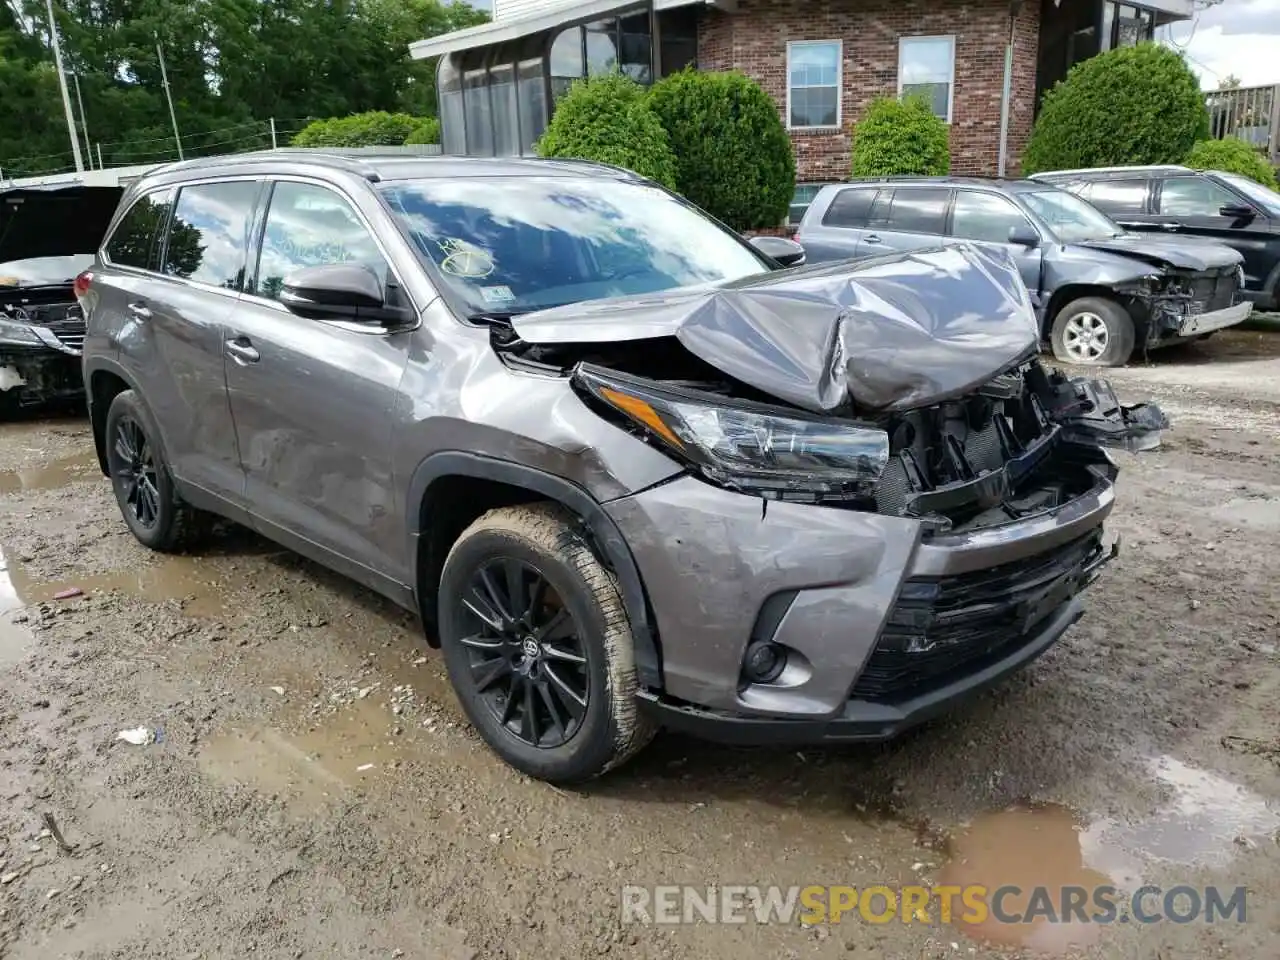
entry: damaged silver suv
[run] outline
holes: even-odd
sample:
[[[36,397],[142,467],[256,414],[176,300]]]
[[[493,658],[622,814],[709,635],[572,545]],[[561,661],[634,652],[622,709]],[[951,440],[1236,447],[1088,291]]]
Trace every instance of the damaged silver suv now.
[[[589,779],[625,760],[662,725],[735,742],[885,739],[1033,660],[1082,615],[1078,595],[1113,554],[1102,540],[1117,471],[1105,446],[1152,446],[1166,422],[1156,407],[1122,408],[1104,382],[1068,379],[1039,366],[1034,312],[1011,259],[967,244],[820,267],[783,268],[802,254],[789,240],[744,241],[661,188],[624,171],[582,162],[347,156],[281,151],[167,166],[131,185],[94,266],[76,285],[89,322],[83,362],[97,449],[127,524],[141,542],[160,551],[189,546],[210,514],[235,519],[419,613],[470,719],[495,752],[525,773],[556,782]]]

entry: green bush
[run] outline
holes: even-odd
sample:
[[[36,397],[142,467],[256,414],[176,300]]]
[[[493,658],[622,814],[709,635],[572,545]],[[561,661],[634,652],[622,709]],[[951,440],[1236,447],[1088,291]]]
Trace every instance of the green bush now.
[[[950,159],[948,127],[944,121],[935,115],[927,101],[920,97],[909,97],[902,101],[892,98],[879,98],[872,101],[862,119],[852,127],[853,144],[851,163],[851,174],[856,177],[903,175],[946,175],[949,171]]]
[[[652,87],[647,100],[667,131],[676,162],[676,173],[682,195],[736,231],[776,227],[784,221],[795,190],[795,163],[793,149],[776,104],[755,81],[738,72],[699,72],[688,69],[665,78]]]
[[[382,111],[374,111],[345,117],[316,120],[311,122],[292,138],[292,145],[302,147],[360,147],[404,144],[407,138],[421,122],[420,118],[401,113],[393,114]]]
[[[538,156],[549,158],[578,158],[624,167],[675,190],[677,182],[675,164],[666,133],[658,119],[646,104],[642,87],[620,74],[612,73],[575,81],[570,89],[558,102],[548,127],[536,145]]]
[[[1066,78],[1045,94],[1023,158],[1024,172],[1117,165],[1181,163],[1197,141],[1209,136],[1209,115],[1198,80],[1181,55],[1165,47],[1149,43],[1109,51],[1079,63],[1070,70]]]
[[[433,117],[427,117],[418,121],[417,125],[413,128],[404,141],[405,145],[440,144],[440,123],[438,119]]]
[[[1197,169],[1212,170],[1235,173],[1251,179],[1274,190],[1277,186],[1276,172],[1257,149],[1241,139],[1228,138],[1220,140],[1202,140],[1192,148],[1185,161],[1186,165]]]

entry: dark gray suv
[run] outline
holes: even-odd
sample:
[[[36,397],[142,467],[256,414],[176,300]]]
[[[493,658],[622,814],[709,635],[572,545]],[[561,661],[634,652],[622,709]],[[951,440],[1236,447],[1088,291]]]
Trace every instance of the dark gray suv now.
[[[127,524],[141,542],[160,551],[190,546],[211,514],[241,522],[421,614],[429,642],[440,645],[460,702],[486,741],[508,762],[535,776],[565,782],[597,775],[638,750],[660,724],[738,741],[886,738],[1034,659],[1082,615],[1078,594],[1112,555],[1101,536],[1117,473],[1105,445],[1151,446],[1166,422],[1155,407],[1121,408],[1104,382],[1068,379],[1038,365],[1034,313],[1012,261],[970,246],[838,266],[783,268],[801,253],[789,240],[745,241],[665,190],[628,172],[580,162],[360,157],[281,151],[166,166],[131,185],[93,267],[76,284],[89,321],[83,360],[96,445]]]

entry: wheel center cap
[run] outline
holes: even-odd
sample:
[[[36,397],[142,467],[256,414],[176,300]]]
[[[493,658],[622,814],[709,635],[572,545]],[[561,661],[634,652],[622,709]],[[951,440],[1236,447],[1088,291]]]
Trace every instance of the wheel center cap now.
[[[532,659],[536,659],[540,656],[541,648],[537,640],[532,636],[526,636],[521,643],[521,648],[526,657]]]

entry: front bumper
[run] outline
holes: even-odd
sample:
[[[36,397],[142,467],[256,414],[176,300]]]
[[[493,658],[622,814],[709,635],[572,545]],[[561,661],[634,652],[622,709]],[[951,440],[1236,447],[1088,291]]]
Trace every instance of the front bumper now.
[[[84,392],[79,350],[70,350],[50,333],[49,337],[54,343],[23,343],[0,341],[0,400],[16,401],[17,406],[78,399]]]
[[[605,505],[632,550],[645,585],[661,639],[663,690],[641,695],[647,706],[674,728],[724,724],[722,736],[811,739],[863,739],[890,736],[1027,663],[1054,642],[1081,613],[1076,597],[1109,558],[1101,548],[1101,527],[1114,503],[1114,466],[1100,464],[1094,488],[1059,507],[1026,520],[969,532],[928,537],[918,520],[760,499],[727,492],[687,476]],[[743,657],[752,639],[782,644],[788,651],[788,668],[772,683],[741,683]],[[913,622],[933,624],[923,660],[897,656],[893,643],[907,643]],[[947,660],[953,641],[977,638],[962,658]],[[918,683],[913,672],[925,658],[931,662]],[[769,733],[771,721],[785,725]]]
[[[1186,338],[1198,336],[1241,323],[1248,318],[1253,308],[1253,303],[1247,300],[1230,307],[1185,317],[1178,326],[1177,333],[1178,338]]]

